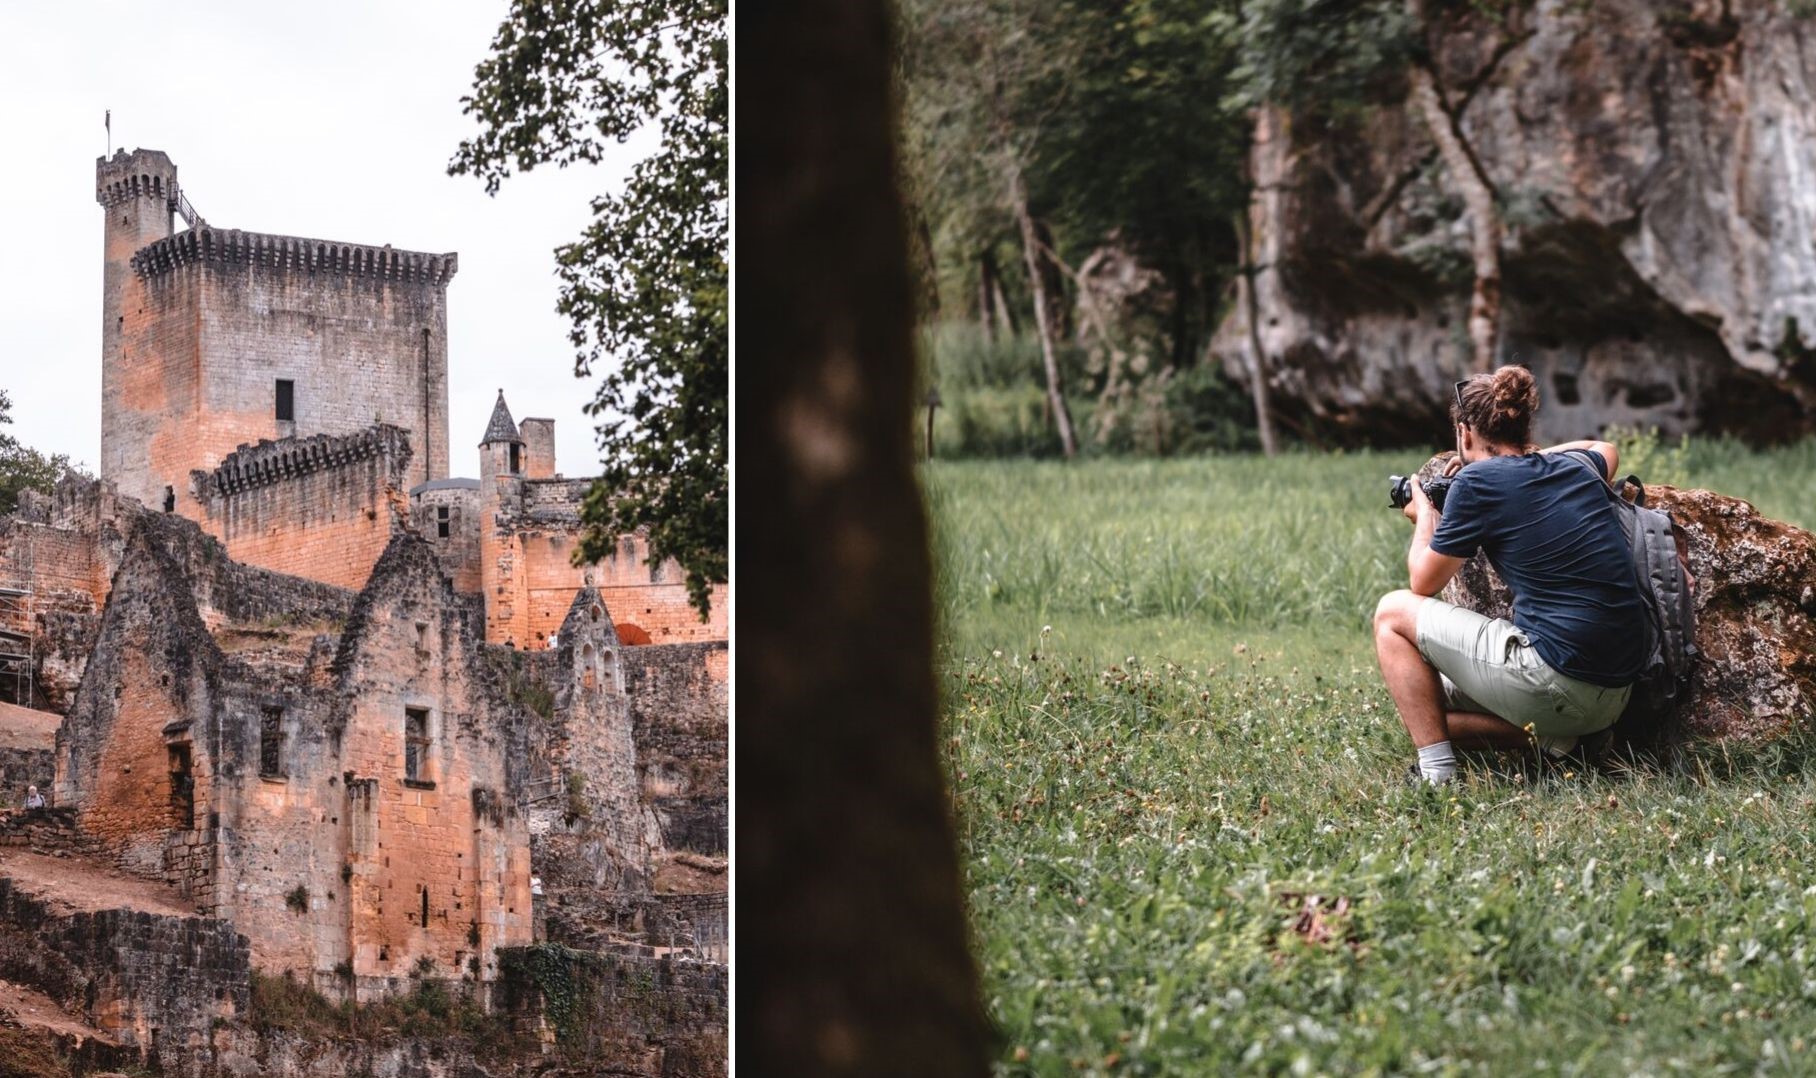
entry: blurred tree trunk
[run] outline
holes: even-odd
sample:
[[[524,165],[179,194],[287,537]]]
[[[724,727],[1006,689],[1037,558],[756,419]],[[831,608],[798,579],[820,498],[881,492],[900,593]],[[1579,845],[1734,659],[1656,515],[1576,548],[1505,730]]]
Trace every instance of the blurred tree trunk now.
[[[985,1075],[989,1029],[979,1004],[947,795],[938,758],[930,559],[922,496],[913,469],[915,385],[909,256],[896,186],[889,6],[879,0],[786,0],[741,11],[738,247],[750,271],[739,273],[740,493],[763,512],[742,530],[738,669],[738,1060],[750,1076]]]
[[[1021,236],[1026,266],[1033,299],[1035,320],[1042,351],[1047,387],[1046,398],[1050,417],[1057,427],[1064,456],[1069,459],[1076,455],[1077,448],[1075,432],[1063,392],[1062,379],[1057,360],[1053,321],[1049,314],[1054,298],[1048,296],[1047,277],[1041,265],[1044,246],[1029,208],[1025,179],[1018,165],[1010,165],[1009,177],[1012,208]]]

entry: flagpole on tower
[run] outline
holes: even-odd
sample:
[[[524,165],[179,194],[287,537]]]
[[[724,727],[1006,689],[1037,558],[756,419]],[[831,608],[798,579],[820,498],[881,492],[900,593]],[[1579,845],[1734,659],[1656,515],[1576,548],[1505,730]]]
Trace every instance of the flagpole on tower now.
[[[111,157],[111,110],[105,110],[104,124],[107,131],[107,156]]]

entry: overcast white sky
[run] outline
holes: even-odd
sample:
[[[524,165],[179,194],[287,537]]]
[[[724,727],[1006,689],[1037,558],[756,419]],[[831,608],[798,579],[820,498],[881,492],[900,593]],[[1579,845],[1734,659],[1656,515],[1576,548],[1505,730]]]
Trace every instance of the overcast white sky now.
[[[514,177],[491,199],[477,179],[444,174],[457,143],[476,128],[458,105],[505,9],[504,0],[317,0],[311,3],[149,2],[0,3],[0,171],[7,225],[0,243],[0,385],[13,397],[13,433],[29,445],[95,465],[99,456],[102,215],[93,197],[95,159],[106,151],[103,110],[112,109],[114,147],[162,149],[174,160],[185,192],[210,225],[459,254],[461,268],[449,287],[451,470],[454,475],[477,475],[477,448],[497,389],[503,387],[514,415],[556,418],[558,466],[567,476],[597,473],[590,419],[580,410],[592,387],[574,378],[566,322],[556,314],[553,248],[576,237],[589,219],[588,198],[613,189],[651,143],[633,141],[620,159],[592,169],[544,170]]]

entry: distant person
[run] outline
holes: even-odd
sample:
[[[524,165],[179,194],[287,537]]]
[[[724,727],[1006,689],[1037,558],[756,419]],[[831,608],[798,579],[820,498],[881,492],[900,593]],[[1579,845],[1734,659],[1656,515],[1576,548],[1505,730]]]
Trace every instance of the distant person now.
[[[47,808],[46,802],[35,785],[29,785],[24,804],[25,810],[35,810]]]
[[[1408,557],[1410,588],[1383,596],[1374,615],[1376,649],[1384,680],[1417,751],[1416,775],[1433,784],[1451,781],[1458,767],[1453,748],[1527,748],[1535,742],[1547,755],[1560,756],[1574,749],[1580,737],[1605,730],[1619,718],[1645,665],[1646,613],[1634,574],[1632,555],[1609,491],[1619,458],[1612,443],[1580,440],[1540,450],[1529,439],[1539,396],[1531,373],[1509,366],[1457,383],[1452,415],[1461,463],[1439,513],[1416,481],[1404,513],[1415,525]],[[1513,593],[1513,618],[1497,619],[1433,598],[1479,549]]]

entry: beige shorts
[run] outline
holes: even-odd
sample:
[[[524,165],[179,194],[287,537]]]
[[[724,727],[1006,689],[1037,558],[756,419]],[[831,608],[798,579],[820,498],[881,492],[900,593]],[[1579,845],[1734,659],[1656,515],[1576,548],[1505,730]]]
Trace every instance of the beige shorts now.
[[[1428,597],[1419,606],[1416,631],[1418,650],[1441,673],[1447,710],[1489,713],[1544,737],[1582,736],[1603,730],[1617,721],[1630,696],[1631,686],[1608,688],[1572,678],[1553,669],[1541,659],[1524,632],[1505,619],[1497,619]]]

